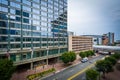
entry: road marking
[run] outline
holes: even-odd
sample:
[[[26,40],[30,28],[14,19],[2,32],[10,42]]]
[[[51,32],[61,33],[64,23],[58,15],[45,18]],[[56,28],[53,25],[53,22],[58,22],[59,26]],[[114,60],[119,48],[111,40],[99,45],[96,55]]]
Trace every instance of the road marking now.
[[[95,63],[92,64],[85,68],[80,71],[67,79],[67,80],[71,80],[84,72],[88,69],[94,66]]]
[[[77,73],[67,79],[67,80],[71,80],[84,72],[88,69],[92,67],[97,63],[95,62],[85,68],[81,70]],[[104,59],[106,57],[101,58]]]

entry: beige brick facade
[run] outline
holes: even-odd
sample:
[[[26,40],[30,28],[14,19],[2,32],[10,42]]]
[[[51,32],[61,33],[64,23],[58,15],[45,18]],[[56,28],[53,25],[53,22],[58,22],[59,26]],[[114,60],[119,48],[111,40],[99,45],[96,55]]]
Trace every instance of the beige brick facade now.
[[[73,51],[77,53],[82,52],[80,51],[92,50],[93,49],[92,46],[92,37],[80,36],[69,36],[68,41],[68,49],[69,51]]]

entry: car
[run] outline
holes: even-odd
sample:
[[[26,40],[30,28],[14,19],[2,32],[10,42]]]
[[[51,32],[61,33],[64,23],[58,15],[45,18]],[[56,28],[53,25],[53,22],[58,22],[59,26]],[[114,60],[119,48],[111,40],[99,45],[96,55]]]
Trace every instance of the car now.
[[[84,63],[88,61],[88,58],[86,57],[82,59],[81,62]]]

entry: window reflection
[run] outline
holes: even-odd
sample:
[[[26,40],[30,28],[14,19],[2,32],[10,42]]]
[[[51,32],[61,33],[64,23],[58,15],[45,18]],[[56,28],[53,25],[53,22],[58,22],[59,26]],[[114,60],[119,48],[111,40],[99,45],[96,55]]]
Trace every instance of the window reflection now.
[[[7,14],[1,13],[0,14],[0,19],[3,20],[8,20],[8,18]]]
[[[23,10],[31,12],[31,8],[27,6],[23,6]]]
[[[16,2],[10,2],[10,6],[18,8],[20,8],[20,4],[14,3]]]
[[[4,12],[8,12],[8,8],[0,6],[0,11]]]
[[[41,36],[47,36],[47,32],[41,32]]]
[[[23,3],[28,5],[31,6],[31,2],[27,0],[23,0]]]
[[[6,21],[0,21],[0,27],[8,27],[8,22]]]
[[[0,3],[3,4],[8,5],[8,1],[6,0],[0,0]]]
[[[0,42],[7,42],[8,40],[8,36],[0,36]]]
[[[39,4],[33,3],[33,7],[36,8],[40,9],[39,8]]]

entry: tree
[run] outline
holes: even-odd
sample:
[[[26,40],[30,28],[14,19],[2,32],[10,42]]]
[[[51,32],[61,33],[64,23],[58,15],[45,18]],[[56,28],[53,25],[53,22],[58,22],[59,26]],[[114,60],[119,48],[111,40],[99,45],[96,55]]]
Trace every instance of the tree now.
[[[80,51],[79,56],[82,58],[86,57],[86,53],[85,52],[81,52]]]
[[[86,57],[89,57],[91,55],[90,51],[85,51]]]
[[[76,54],[74,52],[70,51],[71,52],[66,52],[62,54],[61,58],[63,62],[67,64],[67,63],[72,62],[76,59]]]
[[[113,66],[114,65],[115,65],[117,61],[114,57],[110,56],[111,57],[106,57],[105,60],[107,60],[111,62]]]
[[[70,62],[70,57],[68,53],[69,52],[66,52],[62,54],[61,58],[63,62],[67,64],[68,63]]]
[[[88,51],[91,53],[91,56],[95,55],[95,52],[91,50]]]
[[[70,62],[73,62],[76,58],[76,54],[72,51],[69,52],[70,58]]]
[[[103,72],[103,76],[105,79],[105,73],[108,73],[113,71],[112,64],[109,60],[100,60],[96,62],[96,67],[99,72]]]
[[[116,53],[110,56],[114,57],[116,59],[120,59],[120,53]]]
[[[88,69],[86,72],[86,80],[97,80],[97,78],[99,74],[96,70],[92,69]]]
[[[1,59],[0,62],[0,80],[10,80],[11,77],[15,70],[15,66],[13,66],[13,64],[12,60],[5,59]]]

